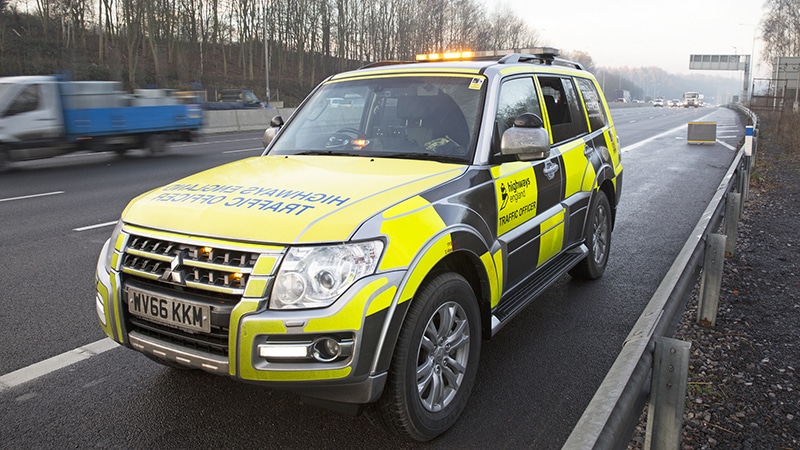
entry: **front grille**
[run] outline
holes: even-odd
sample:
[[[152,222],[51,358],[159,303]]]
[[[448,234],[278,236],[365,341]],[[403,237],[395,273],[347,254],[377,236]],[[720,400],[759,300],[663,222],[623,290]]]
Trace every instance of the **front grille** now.
[[[258,258],[259,253],[233,249],[218,248],[210,246],[177,242],[155,237],[131,235],[125,249],[122,261],[122,271],[128,274],[151,280],[157,280],[165,283],[240,296],[244,293],[244,288]]]
[[[186,348],[227,357],[229,326],[232,311],[241,299],[261,253],[281,254],[281,249],[262,247],[252,248],[234,243],[190,239],[182,240],[155,233],[151,234],[135,232],[128,235],[122,252],[120,269],[122,273],[123,292],[127,292],[128,287],[155,293],[162,298],[171,298],[206,304],[210,306],[211,332],[207,333],[187,330],[177,325],[172,326],[154,322],[129,312],[127,306],[123,309],[127,330]],[[259,274],[262,279],[266,274]]]
[[[189,333],[173,328],[158,324],[133,316],[129,316],[133,331],[138,331],[140,334],[154,338],[164,342],[175,344],[185,348],[191,349],[226,357],[228,356],[228,335],[229,327],[224,327],[212,326],[211,334],[195,334]]]

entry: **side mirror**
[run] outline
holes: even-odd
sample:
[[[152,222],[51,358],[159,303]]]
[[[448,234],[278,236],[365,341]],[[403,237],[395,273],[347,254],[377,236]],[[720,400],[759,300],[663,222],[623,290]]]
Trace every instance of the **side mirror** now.
[[[270,123],[270,127],[266,128],[262,140],[263,147],[266,148],[271,142],[275,137],[280,129],[284,124],[282,116],[276,115],[271,119]]]
[[[550,148],[549,135],[545,128],[542,119],[537,115],[530,113],[523,113],[516,118],[514,122],[514,126],[503,133],[501,140],[501,155],[515,155],[521,160],[529,160],[542,159],[549,156]]]

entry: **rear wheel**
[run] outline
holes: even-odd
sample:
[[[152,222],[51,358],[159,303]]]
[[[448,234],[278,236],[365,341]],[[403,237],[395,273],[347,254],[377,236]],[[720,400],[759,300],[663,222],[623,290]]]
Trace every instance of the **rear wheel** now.
[[[164,152],[166,148],[166,140],[164,136],[160,134],[153,134],[148,137],[146,145],[148,150],[153,154],[156,154]]]
[[[607,197],[603,191],[598,190],[591,204],[585,238],[585,242],[589,251],[585,259],[568,272],[572,277],[583,279],[596,279],[602,276],[607,265],[611,242],[612,218],[610,204]]]
[[[448,272],[437,275],[423,287],[411,306],[398,340],[384,394],[377,404],[378,414],[384,425],[393,432],[418,441],[426,441],[437,437],[453,425],[465,407],[476,375],[480,349],[480,316],[475,295],[467,281],[458,274]]]
[[[0,144],[0,169],[1,171],[9,160],[8,151],[8,149],[7,148]]]

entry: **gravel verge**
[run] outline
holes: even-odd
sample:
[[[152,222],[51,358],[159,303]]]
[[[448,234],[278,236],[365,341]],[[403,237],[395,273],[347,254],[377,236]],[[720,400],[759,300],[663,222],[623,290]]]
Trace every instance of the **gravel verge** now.
[[[800,149],[785,138],[787,134],[800,135],[800,130],[786,130],[782,133],[773,132],[769,122],[762,121],[762,131],[748,198],[745,202],[734,253],[725,261],[716,326],[707,328],[696,323],[697,309],[696,295],[690,299],[674,337],[692,343],[681,449],[800,449],[800,343],[797,336],[800,323],[800,175]],[[643,448],[645,418],[644,414],[628,449]]]

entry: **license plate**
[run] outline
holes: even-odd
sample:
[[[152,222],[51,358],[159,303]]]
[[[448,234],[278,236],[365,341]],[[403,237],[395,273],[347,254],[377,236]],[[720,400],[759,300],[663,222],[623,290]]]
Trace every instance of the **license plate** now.
[[[210,306],[158,294],[151,292],[130,287],[126,288],[129,313],[158,323],[191,331],[210,332],[211,327],[210,312]]]

